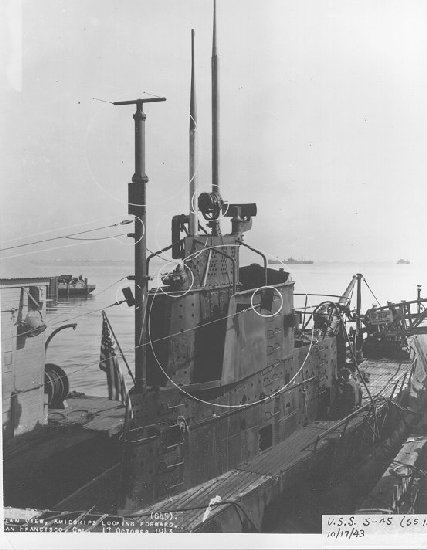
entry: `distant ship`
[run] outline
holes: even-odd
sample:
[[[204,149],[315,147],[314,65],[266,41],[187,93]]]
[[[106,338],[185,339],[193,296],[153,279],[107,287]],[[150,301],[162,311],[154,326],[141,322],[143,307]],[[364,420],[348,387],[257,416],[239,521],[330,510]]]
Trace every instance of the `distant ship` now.
[[[290,257],[287,259],[283,260],[283,263],[286,264],[311,264],[315,263],[311,260],[300,260]]]
[[[410,261],[408,260],[403,259],[399,259],[397,262],[397,264],[410,264]]]
[[[268,264],[311,264],[315,263],[311,260],[298,260],[291,257],[288,258],[283,260],[274,259],[270,259],[268,260]]]

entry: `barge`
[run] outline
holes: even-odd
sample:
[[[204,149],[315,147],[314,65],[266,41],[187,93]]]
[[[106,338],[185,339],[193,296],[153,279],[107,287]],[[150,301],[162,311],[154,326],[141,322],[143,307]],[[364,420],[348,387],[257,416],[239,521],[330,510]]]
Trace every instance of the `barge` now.
[[[88,296],[95,290],[96,286],[88,283],[88,278],[83,278],[81,274],[77,277],[70,275],[60,275],[58,278],[58,284],[57,291],[59,297],[75,297]]]

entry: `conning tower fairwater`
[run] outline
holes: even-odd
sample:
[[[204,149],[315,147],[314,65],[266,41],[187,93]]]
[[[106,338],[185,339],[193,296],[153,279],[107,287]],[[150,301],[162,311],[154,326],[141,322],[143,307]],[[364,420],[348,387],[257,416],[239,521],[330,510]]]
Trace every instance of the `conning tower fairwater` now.
[[[295,326],[297,322],[293,309],[293,284],[284,270],[268,269],[266,256],[242,240],[258,211],[255,203],[228,203],[220,195],[219,160],[219,102],[216,6],[214,2],[213,44],[211,64],[212,74],[212,190],[201,193],[196,202],[197,184],[196,142],[197,132],[194,56],[194,30],[191,34],[191,76],[189,142],[190,147],[189,176],[189,213],[172,216],[171,244],[149,256],[136,275],[136,362],[137,382],[130,392],[130,412],[123,439],[119,513],[127,514],[216,477],[278,444],[291,432],[318,415],[320,401],[324,411],[331,393],[332,374],[335,370],[334,353],[335,339],[328,339],[322,343],[325,359],[321,364],[307,361],[304,376],[312,382],[320,374],[317,389],[313,383],[301,393],[300,384],[292,384],[308,345],[295,349]],[[149,228],[145,227],[145,172],[142,168],[129,186],[129,211],[142,220],[135,232],[135,242],[144,249],[135,252],[135,262],[145,260],[145,237]],[[156,286],[148,291],[146,286],[151,260],[168,252],[172,255],[168,272],[153,275]],[[261,263],[240,267],[239,250],[244,245]],[[136,100],[136,153],[143,144],[137,129],[143,104]],[[230,231],[223,234],[220,222],[231,221]]]

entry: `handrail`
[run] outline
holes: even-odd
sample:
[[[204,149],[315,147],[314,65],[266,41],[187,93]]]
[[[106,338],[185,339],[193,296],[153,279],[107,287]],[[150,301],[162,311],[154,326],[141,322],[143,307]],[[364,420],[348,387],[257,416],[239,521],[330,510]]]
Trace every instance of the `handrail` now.
[[[379,307],[374,308],[370,308],[370,310],[381,311],[379,310],[387,309],[391,307],[404,305],[408,305],[420,303],[427,303],[427,298],[423,298],[425,299],[407,301],[403,300],[399,302],[391,302],[386,305]]]
[[[57,333],[65,329],[69,328],[73,328],[73,330],[75,330],[77,326],[77,323],[71,323],[69,324],[63,325],[56,329],[50,334],[45,343],[45,351],[47,351],[48,347],[50,342]]]
[[[238,243],[244,246],[262,257],[264,261],[264,275],[265,285],[269,284],[268,283],[267,259],[265,255],[260,251],[253,247],[252,247],[241,240],[237,240]]]
[[[162,253],[167,251],[177,244],[179,244],[182,240],[182,239],[177,243],[173,243],[162,249],[152,253],[147,257],[146,262],[147,274],[148,276],[149,270],[149,264],[151,259],[161,254]]]
[[[357,409],[342,419],[332,425],[331,427],[324,431],[315,438],[315,443],[317,447],[318,442],[329,434],[337,430],[338,427],[347,422],[352,418],[359,415],[363,411],[372,407],[371,400],[369,402],[362,406]],[[373,400],[375,402],[381,398],[380,396],[376,396]],[[314,442],[310,442],[309,446],[310,445]]]
[[[310,296],[325,297],[329,297],[342,298],[346,296],[344,295],[326,294],[310,293],[295,293],[292,295],[297,296]]]

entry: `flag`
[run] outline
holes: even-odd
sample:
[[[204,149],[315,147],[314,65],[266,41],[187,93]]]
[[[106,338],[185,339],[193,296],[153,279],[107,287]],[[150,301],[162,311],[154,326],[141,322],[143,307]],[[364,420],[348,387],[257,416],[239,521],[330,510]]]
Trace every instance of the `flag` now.
[[[106,373],[107,379],[109,399],[121,401],[125,405],[127,404],[128,396],[128,392],[123,374],[120,367],[116,351],[117,347],[115,340],[113,341],[112,335],[108,320],[104,310],[102,313],[103,318],[102,329],[102,339],[101,344],[99,368]]]

